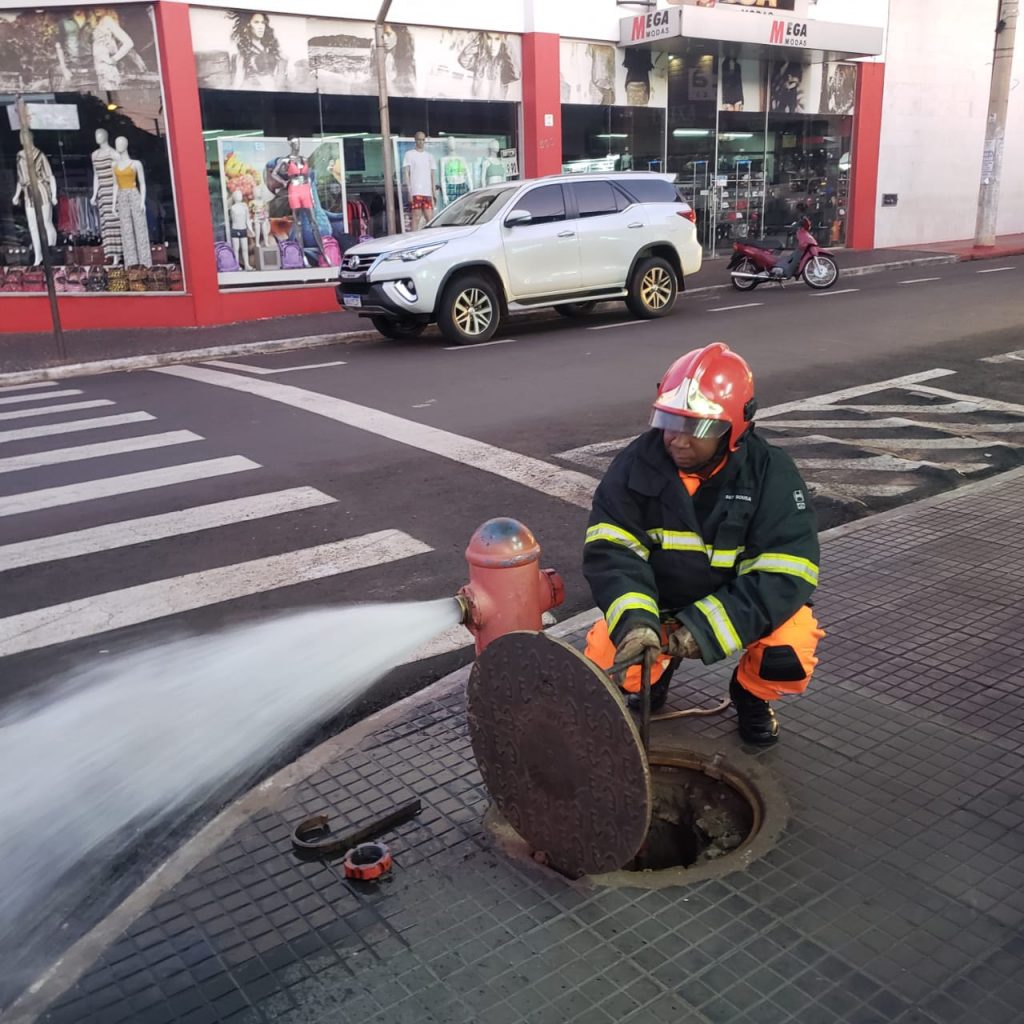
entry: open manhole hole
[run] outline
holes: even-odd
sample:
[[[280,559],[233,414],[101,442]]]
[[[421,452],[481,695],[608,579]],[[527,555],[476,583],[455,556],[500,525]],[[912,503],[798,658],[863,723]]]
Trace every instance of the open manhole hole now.
[[[772,847],[785,826],[788,810],[779,788],[756,760],[743,755],[736,739],[707,742],[691,734],[687,722],[658,723],[650,756],[644,753],[634,721],[606,676],[573,648],[539,633],[514,633],[493,642],[475,664],[468,687],[468,722],[474,753],[493,803],[484,824],[509,855],[530,857],[570,878],[589,876],[598,884],[651,888],[693,883],[741,869]]]

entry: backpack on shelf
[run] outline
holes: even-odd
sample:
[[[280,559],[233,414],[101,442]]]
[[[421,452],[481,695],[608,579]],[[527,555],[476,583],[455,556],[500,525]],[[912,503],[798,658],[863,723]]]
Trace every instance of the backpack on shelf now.
[[[87,290],[88,272],[87,268],[69,265],[65,269],[65,290],[69,293],[83,293]]]
[[[322,238],[323,250],[318,259],[319,266],[324,267],[339,267],[341,264],[341,250],[338,241],[332,235]]]
[[[168,286],[170,291],[176,292],[180,292],[184,291],[183,273],[181,267],[175,264],[169,264],[167,268],[168,272]]]
[[[147,284],[148,280],[148,268],[142,265],[134,265],[127,268],[127,272],[129,291],[134,292],[144,292],[148,290]]]
[[[122,266],[113,266],[106,269],[107,287],[110,292],[127,292],[129,283],[127,270]]]
[[[293,239],[278,240],[278,244],[281,255],[281,265],[282,269],[302,269],[305,265],[304,257],[301,246]]]
[[[149,269],[148,280],[148,291],[164,292],[169,290],[169,273],[167,265],[154,265]]]
[[[25,292],[45,292],[47,289],[45,271],[40,267],[32,267],[25,270],[22,280],[21,290]]]
[[[236,272],[240,270],[240,266],[230,243],[221,241],[215,243],[216,266],[218,273],[223,273]]]
[[[23,289],[22,285],[25,269],[19,266],[9,266],[4,274],[3,283],[0,289],[5,292],[21,292]]]

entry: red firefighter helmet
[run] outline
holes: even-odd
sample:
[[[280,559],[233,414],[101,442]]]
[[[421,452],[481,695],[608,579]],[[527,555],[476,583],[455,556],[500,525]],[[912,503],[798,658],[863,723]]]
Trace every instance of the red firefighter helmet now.
[[[722,437],[728,434],[728,450],[733,452],[753,420],[756,409],[753,375],[747,362],[722,342],[717,342],[687,353],[670,366],[660,381],[650,421],[651,427],[706,438]]]

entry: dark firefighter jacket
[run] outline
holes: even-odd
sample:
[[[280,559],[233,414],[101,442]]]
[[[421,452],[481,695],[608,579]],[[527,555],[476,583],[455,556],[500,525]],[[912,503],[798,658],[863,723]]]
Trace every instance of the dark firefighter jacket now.
[[[698,641],[705,664],[716,662],[771,633],[807,603],[818,582],[819,547],[815,517],[804,482],[790,457],[749,430],[724,467],[690,496],[663,444],[661,430],[653,429],[638,438],[616,458],[596,491],[584,549],[583,569],[616,646],[630,630],[646,624],[658,630],[662,618],[672,617],[684,624]]]

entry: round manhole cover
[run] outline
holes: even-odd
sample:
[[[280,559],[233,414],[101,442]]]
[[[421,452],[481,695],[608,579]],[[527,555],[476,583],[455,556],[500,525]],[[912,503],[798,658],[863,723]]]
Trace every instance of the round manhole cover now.
[[[500,813],[538,855],[542,854],[550,866],[570,877],[615,871],[631,860],[647,836],[651,815],[651,777],[637,730],[607,677],[575,649],[542,633],[519,632],[506,635],[491,643],[472,668],[468,690],[468,723],[474,753],[486,786]]]

